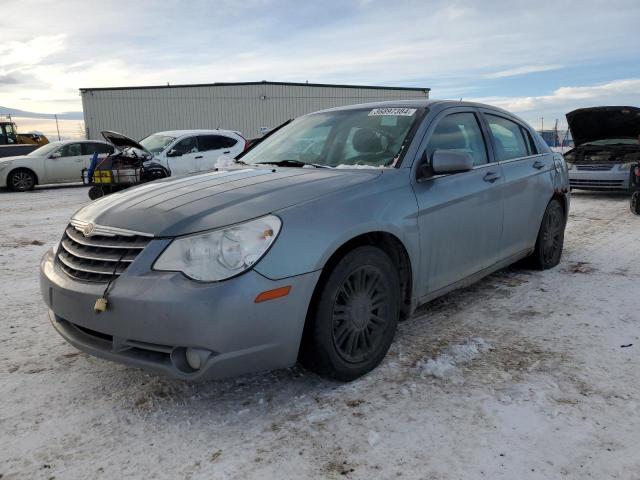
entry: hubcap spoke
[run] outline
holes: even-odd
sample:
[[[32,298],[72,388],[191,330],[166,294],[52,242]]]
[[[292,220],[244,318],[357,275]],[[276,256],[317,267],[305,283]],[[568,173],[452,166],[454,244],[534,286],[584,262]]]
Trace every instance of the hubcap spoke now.
[[[375,266],[365,265],[351,272],[343,282],[336,295],[332,312],[332,334],[334,345],[337,351],[344,360],[353,363],[365,361],[377,350],[384,336],[382,334],[389,322],[389,297],[382,274]]]

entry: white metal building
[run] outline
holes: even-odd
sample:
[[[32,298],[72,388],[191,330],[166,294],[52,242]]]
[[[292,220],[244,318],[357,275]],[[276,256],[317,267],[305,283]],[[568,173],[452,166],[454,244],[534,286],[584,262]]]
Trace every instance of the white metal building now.
[[[291,118],[326,108],[374,101],[428,98],[430,88],[387,87],[275,82],[258,82],[102,88],[81,88],[81,92],[87,139],[100,139],[100,130],[114,130],[138,140],[154,132],[176,129],[219,128],[239,131],[247,138],[253,138]]]

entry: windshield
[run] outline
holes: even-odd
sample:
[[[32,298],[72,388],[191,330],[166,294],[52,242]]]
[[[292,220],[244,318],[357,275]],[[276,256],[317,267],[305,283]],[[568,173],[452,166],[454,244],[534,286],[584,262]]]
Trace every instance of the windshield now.
[[[162,135],[150,135],[139,142],[149,153],[156,154],[162,152],[165,148],[175,140],[175,137],[166,136]]]
[[[47,156],[50,154],[59,147],[60,147],[61,143],[50,143],[38,148],[27,154],[27,156]]]
[[[249,151],[242,158],[242,162],[249,164],[284,164],[293,166],[297,163],[340,168],[392,167],[400,157],[416,122],[425,109],[415,108],[369,108],[317,113],[299,118],[267,138]]]

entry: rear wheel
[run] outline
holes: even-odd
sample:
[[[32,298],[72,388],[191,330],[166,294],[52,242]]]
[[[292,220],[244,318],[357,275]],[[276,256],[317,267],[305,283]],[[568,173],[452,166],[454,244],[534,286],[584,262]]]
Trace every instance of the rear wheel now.
[[[308,339],[301,359],[307,368],[325,376],[345,381],[353,380],[375,368],[385,356],[394,337],[400,312],[400,282],[397,270],[388,256],[380,249],[364,245],[348,253],[337,263],[322,286]]]
[[[632,195],[630,203],[630,211],[636,215],[640,215],[640,191],[635,191]]]
[[[565,223],[565,217],[563,209],[559,201],[554,199],[549,202],[545,211],[538,235],[534,251],[530,258],[534,267],[542,270],[552,268],[558,264],[560,260],[563,248]]]
[[[7,181],[7,185],[12,191],[16,191],[20,192],[32,190],[36,184],[36,178],[34,173],[29,170],[25,169],[17,169],[9,174]]]

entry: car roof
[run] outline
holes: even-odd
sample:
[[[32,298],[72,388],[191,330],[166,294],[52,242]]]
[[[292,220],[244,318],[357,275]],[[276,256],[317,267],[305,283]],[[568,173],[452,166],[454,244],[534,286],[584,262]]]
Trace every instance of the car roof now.
[[[220,129],[193,129],[191,130],[177,130],[165,131],[157,132],[151,135],[161,135],[173,137],[177,138],[188,135],[201,134],[237,135],[241,135],[239,132],[235,131]]]
[[[109,143],[103,140],[83,139],[68,139],[64,140],[61,140],[51,141],[47,144],[44,145],[64,145],[74,143],[83,143],[87,142],[96,143],[100,143],[109,145]]]
[[[513,114],[501,108],[491,105],[474,102],[458,100],[418,99],[407,99],[405,100],[398,100],[374,102],[337,107],[323,110],[314,113],[337,111],[357,109],[401,107],[412,108],[436,108],[441,109],[455,107],[462,107],[466,106],[470,107],[491,109],[497,111],[513,116]]]

